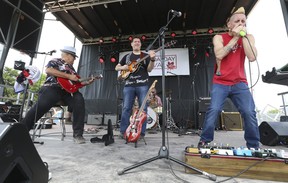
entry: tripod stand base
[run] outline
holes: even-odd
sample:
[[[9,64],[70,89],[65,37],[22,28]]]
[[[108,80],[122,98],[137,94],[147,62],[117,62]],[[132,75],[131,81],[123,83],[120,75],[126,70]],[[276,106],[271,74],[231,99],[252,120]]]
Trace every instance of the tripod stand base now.
[[[206,176],[211,180],[216,181],[217,178],[216,175],[205,172],[189,165],[177,159],[170,156],[169,155],[169,151],[167,147],[166,146],[162,146],[159,151],[157,156],[151,158],[135,164],[131,166],[125,168],[121,171],[117,171],[118,175],[123,175],[125,172],[138,167],[156,160],[159,159],[165,158],[173,161],[181,165],[191,169]]]

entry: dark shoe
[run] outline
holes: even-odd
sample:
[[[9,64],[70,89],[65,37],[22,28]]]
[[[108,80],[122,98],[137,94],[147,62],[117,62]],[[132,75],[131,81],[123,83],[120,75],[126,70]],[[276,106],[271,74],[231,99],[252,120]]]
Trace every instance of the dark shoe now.
[[[207,147],[209,144],[208,142],[200,141],[199,140],[198,147],[197,145],[198,149]]]
[[[74,142],[78,144],[84,144],[86,140],[85,139],[83,136],[75,136],[74,138]]]

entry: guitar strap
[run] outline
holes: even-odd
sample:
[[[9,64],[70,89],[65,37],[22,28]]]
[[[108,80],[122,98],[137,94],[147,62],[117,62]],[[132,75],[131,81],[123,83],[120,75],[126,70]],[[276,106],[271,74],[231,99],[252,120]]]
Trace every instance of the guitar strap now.
[[[141,60],[144,56],[144,53],[142,51],[140,54],[140,58]],[[144,64],[146,64],[146,58],[144,61]]]
[[[131,64],[131,62],[130,58],[132,54],[132,52],[126,56],[126,64],[129,65]]]
[[[129,65],[131,64],[131,62],[130,58],[132,54],[132,52],[126,56],[126,64]],[[140,54],[140,58],[141,60],[144,56],[144,54],[142,51]],[[146,64],[146,60],[144,60],[145,65]]]

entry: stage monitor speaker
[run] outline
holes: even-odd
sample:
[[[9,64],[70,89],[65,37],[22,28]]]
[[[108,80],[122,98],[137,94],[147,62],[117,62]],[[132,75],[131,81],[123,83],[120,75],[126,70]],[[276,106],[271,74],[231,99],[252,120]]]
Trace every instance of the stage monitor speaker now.
[[[48,169],[43,162],[40,157],[32,141],[28,131],[25,126],[19,123],[0,123],[0,183],[43,183],[48,182]]]
[[[240,113],[238,112],[221,112],[221,121],[222,127],[224,130],[237,131],[242,131],[243,129],[242,123],[242,119]]]
[[[260,142],[264,145],[273,146],[283,144],[288,144],[288,123],[278,122],[268,122],[264,121],[260,124],[259,128],[260,136]]]

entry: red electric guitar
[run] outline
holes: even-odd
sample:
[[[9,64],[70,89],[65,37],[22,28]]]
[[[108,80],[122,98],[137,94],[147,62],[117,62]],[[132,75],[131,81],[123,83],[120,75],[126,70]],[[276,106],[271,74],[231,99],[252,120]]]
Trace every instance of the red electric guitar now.
[[[99,79],[103,78],[102,74],[98,74],[100,75],[92,76],[91,76],[87,78],[81,79],[80,76],[77,75],[77,77],[80,79],[77,81],[72,81],[68,79],[59,77],[57,77],[57,80],[61,87],[65,90],[70,93],[74,93],[79,90],[78,89],[83,87],[84,86],[86,85],[81,84],[81,82],[88,81],[92,79]]]
[[[137,142],[141,134],[142,126],[145,121],[147,117],[147,115],[145,111],[143,111],[143,110],[145,106],[152,88],[154,88],[157,81],[156,79],[151,86],[148,91],[140,108],[134,112],[130,118],[130,124],[126,130],[124,137],[126,140],[126,142]]]

